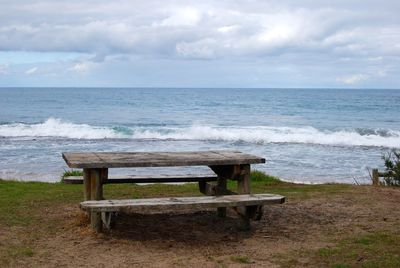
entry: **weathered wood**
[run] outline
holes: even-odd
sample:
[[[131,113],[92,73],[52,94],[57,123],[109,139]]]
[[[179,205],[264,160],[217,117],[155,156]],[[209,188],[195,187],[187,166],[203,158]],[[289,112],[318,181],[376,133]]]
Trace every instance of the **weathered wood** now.
[[[99,212],[90,212],[91,216],[90,218],[92,229],[97,232],[101,232],[102,230],[103,225],[101,217],[101,213]]]
[[[372,169],[372,182],[374,186],[379,186],[380,182],[379,184],[379,174],[378,169]]]
[[[112,228],[115,215],[114,214],[116,213],[110,212],[101,212],[101,219],[104,227],[109,230],[110,229]]]
[[[250,166],[249,164],[246,164],[242,165],[236,166],[236,168],[234,176],[237,180],[237,190],[239,194],[247,194],[251,192],[250,183]]]
[[[200,192],[206,195],[212,196],[217,195],[229,195],[238,194],[236,193],[225,188],[226,189],[218,189],[218,185],[216,184],[212,184],[208,182],[202,181],[200,181],[199,184],[199,188]]]
[[[184,182],[217,181],[217,175],[207,174],[182,174],[178,175],[166,174],[156,174],[154,175],[134,175],[116,176],[110,177],[106,180],[103,180],[103,184],[109,184],[130,183],[155,183]],[[64,178],[63,182],[67,184],[82,184],[83,180],[81,176],[73,176]]]
[[[85,201],[80,205],[91,213],[91,225],[97,231],[102,231],[102,217],[105,226],[110,226],[111,216],[108,212],[130,212],[134,211],[141,212],[156,210],[161,207],[165,210],[179,208],[201,208],[210,207],[218,209],[218,214],[223,217],[226,215],[226,207],[234,207],[247,206],[252,208],[257,207],[265,203],[284,203],[284,197],[273,195],[253,196],[243,195],[243,199],[238,200],[238,195],[227,198],[227,194],[235,194],[227,189],[227,180],[237,180],[239,193],[250,193],[250,164],[264,163],[266,159],[236,151],[206,151],[202,152],[133,152],[99,153],[91,152],[63,153],[63,157],[70,168],[84,168]],[[108,183],[121,183],[132,182],[136,183],[163,182],[188,182],[198,181],[201,192],[217,195],[210,197],[163,199],[177,202],[158,204],[140,204],[141,200],[135,200],[127,203],[123,200],[107,200],[108,206],[97,207],[103,203],[103,190],[102,185]],[[201,165],[207,165],[216,173],[218,177],[181,177],[173,176],[168,178],[164,177],[141,178],[137,176],[117,179],[108,178],[108,168],[141,167],[193,166]],[[216,187],[206,182],[217,180]],[[248,211],[245,218],[250,219]],[[69,182],[79,183],[76,179]],[[93,205],[85,208],[89,204]],[[159,201],[162,199],[153,199]]]
[[[108,168],[105,168],[101,169],[100,173],[102,184],[103,184],[107,183],[108,179]]]
[[[91,180],[90,169],[85,169],[83,170],[83,174],[84,192],[84,200],[91,200]]]
[[[234,166],[230,165],[216,165],[218,166],[211,165],[213,166],[208,166],[218,175],[217,186],[215,189],[215,195],[222,195],[226,193],[227,187],[227,180],[233,178],[233,174]],[[222,218],[226,217],[226,207],[221,207],[217,208],[217,215]]]
[[[254,206],[272,204],[282,204],[285,200],[284,196],[272,194],[257,194],[253,195],[236,195],[214,196],[187,197],[165,198],[134,199],[116,200],[85,201],[80,204],[81,209],[92,212],[113,212],[136,213],[158,212],[173,211],[181,209],[203,209],[223,207]]]
[[[237,151],[197,151],[195,152],[100,152],[65,152],[62,155],[69,167],[74,168],[111,168],[134,167],[157,167],[176,166],[227,165],[252,164],[261,163],[265,163],[265,159],[263,158]]]
[[[226,185],[228,180],[235,180],[238,182],[238,186],[237,186],[239,194],[250,194],[250,164],[243,164],[241,165],[228,165],[220,166],[222,165],[213,166],[209,166],[218,176],[218,186],[216,195],[221,194],[225,194],[227,190]],[[218,208],[218,214],[223,218],[226,214],[226,208]],[[243,212],[244,216],[247,213]],[[245,208],[241,209],[245,211]]]
[[[91,187],[91,200],[99,200],[103,199],[102,176],[101,178],[101,169],[90,169]]]
[[[91,200],[102,200],[103,198],[102,177],[102,170],[100,169],[91,169],[90,171],[91,187]],[[101,213],[97,212],[91,212],[91,224],[93,229],[97,232],[101,232],[102,228],[102,224]]]

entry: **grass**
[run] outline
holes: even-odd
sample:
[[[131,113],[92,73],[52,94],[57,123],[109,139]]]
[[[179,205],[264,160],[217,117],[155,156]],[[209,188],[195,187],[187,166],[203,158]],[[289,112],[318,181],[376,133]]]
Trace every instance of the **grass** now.
[[[83,176],[83,171],[79,170],[64,170],[63,174],[61,176],[61,182],[63,181],[65,177],[76,176]]]
[[[45,237],[64,231],[61,223],[48,212],[67,207],[76,207],[83,198],[83,185],[56,183],[6,181],[0,179],[0,234],[3,238],[0,242],[0,267],[10,265],[16,260],[22,258],[29,258],[36,255],[35,242],[39,237]],[[375,233],[343,240],[331,247],[325,247],[315,251],[302,253],[307,255],[317,267],[353,267],[359,265],[366,267],[400,267],[400,259],[395,248],[400,248],[400,236],[389,233]],[[303,185],[284,182],[275,177],[267,175],[256,170],[251,175],[253,193],[275,193],[285,195],[290,202],[298,202],[320,196],[324,197],[354,194],[355,187],[360,190],[364,186],[357,186],[337,184]],[[172,196],[201,195],[196,184],[171,185],[161,184],[154,184],[141,186],[133,184],[127,185],[109,184],[104,186],[105,198],[138,198]],[[249,256],[236,256],[231,259],[238,263],[253,263]],[[296,265],[297,258],[296,254],[285,257],[289,260],[283,263],[288,266]],[[80,175],[79,171],[73,170],[64,172],[63,177]],[[237,183],[230,181],[228,186],[233,189]],[[362,195],[362,189],[356,193]]]
[[[243,264],[250,264],[255,262],[253,261],[252,261],[250,257],[246,256],[234,256],[230,259],[232,259],[232,261]]]
[[[400,243],[400,235],[392,232],[378,231],[366,234],[338,240],[333,246],[325,247],[312,251],[305,251],[292,254],[289,258],[283,256],[279,256],[280,260],[285,260],[281,263],[284,267],[301,266],[307,266],[297,260],[307,258],[310,263],[317,267],[332,267],[336,268],[353,267],[383,267],[388,268],[393,267],[400,267],[400,257],[399,253]]]
[[[260,171],[254,171],[252,172],[251,173],[251,179],[252,183],[263,183],[266,185],[275,185],[281,184],[285,183],[278,178],[273,176],[272,176]]]
[[[373,232],[375,233],[353,237],[339,241],[335,246],[322,248],[312,254],[313,259],[317,262],[327,267],[400,267],[400,258],[399,254],[400,242],[400,235],[387,232]]]
[[[25,226],[31,224],[35,224],[36,218],[42,218],[37,212],[46,206],[69,205],[75,205],[81,201],[83,196],[82,185],[55,183],[8,181],[0,180],[0,224],[12,226]],[[281,181],[277,178],[256,171],[251,173],[252,187],[253,193],[261,193],[265,192],[282,194],[287,196],[296,200],[311,198],[316,195],[331,195],[340,194],[351,189],[352,185],[342,185],[338,184],[328,185],[301,185],[288,183]],[[106,184],[104,187],[105,198],[135,198],[158,197],[170,196],[201,195],[196,184],[188,184],[176,185],[162,184],[140,185],[130,184],[128,188],[126,184]],[[230,181],[228,187],[234,189],[237,182]],[[78,171],[73,170],[63,174],[77,174]]]

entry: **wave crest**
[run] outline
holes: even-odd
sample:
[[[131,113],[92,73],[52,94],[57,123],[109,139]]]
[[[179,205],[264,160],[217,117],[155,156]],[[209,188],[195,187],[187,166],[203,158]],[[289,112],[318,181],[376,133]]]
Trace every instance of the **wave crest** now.
[[[93,126],[85,124],[76,124],[69,122],[63,121],[60,119],[50,118],[45,121],[46,122],[34,124],[16,123],[0,125],[0,136],[9,137],[59,137],[81,139],[92,139],[115,138],[123,138],[123,136],[117,131],[110,128]]]
[[[331,145],[364,146],[400,147],[400,131],[376,129],[362,129],[331,131],[322,131],[310,126],[304,127],[289,127],[255,126],[244,127],[238,126],[218,126],[196,125],[185,127],[169,127],[165,126],[153,127],[127,127],[123,126],[109,127],[94,126],[85,124],[76,124],[49,117],[44,123],[32,124],[17,123],[0,125],[0,136],[7,137],[58,137],[78,139],[117,139],[121,138],[130,139],[189,140],[207,140],[258,143],[297,143]]]

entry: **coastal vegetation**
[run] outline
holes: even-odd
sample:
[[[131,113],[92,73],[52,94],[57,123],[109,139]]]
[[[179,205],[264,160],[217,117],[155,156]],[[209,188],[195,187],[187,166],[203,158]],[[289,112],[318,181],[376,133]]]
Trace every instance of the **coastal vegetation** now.
[[[282,205],[265,207],[262,222],[255,222],[251,232],[241,232],[235,229],[236,220],[231,220],[232,215],[221,221],[211,212],[184,213],[180,215],[139,215],[122,218],[119,225],[109,233],[97,235],[91,232],[86,215],[79,210],[78,204],[82,201],[82,185],[71,185],[60,183],[26,182],[0,180],[0,267],[15,266],[95,265],[95,259],[84,259],[91,254],[97,254],[104,263],[109,261],[116,266],[122,265],[122,261],[128,265],[148,265],[150,259],[169,266],[188,265],[226,267],[233,264],[264,266],[273,264],[284,267],[312,266],[319,267],[400,267],[400,233],[398,227],[400,211],[390,208],[400,197],[400,189],[396,187],[380,187],[338,184],[327,184],[309,185],[288,183],[260,172],[252,172],[252,191],[256,193],[275,193],[287,196],[287,202]],[[200,195],[196,184],[170,185],[161,184],[143,185],[115,185],[104,186],[106,198],[138,198],[172,196]],[[236,183],[230,182],[229,187],[234,188]]]
[[[384,181],[386,185],[395,186],[400,186],[400,150],[393,149],[393,150],[382,156],[386,170],[385,169],[386,174],[384,178]]]
[[[83,176],[83,172],[80,170],[71,169],[69,170],[64,170],[63,174],[61,176],[61,182],[63,182],[64,178],[74,176]]]

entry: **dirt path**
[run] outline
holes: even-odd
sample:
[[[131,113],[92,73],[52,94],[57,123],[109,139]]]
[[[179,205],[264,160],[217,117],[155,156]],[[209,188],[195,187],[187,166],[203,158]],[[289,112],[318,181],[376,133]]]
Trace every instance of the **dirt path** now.
[[[238,231],[238,221],[232,213],[225,219],[218,219],[213,211],[179,214],[143,215],[121,215],[114,230],[109,233],[97,235],[91,231],[83,215],[78,208],[64,207],[50,208],[49,215],[53,215],[63,227],[55,234],[39,237],[35,244],[35,253],[32,257],[20,259],[14,266],[45,267],[169,267],[177,266],[192,267],[277,267],[281,259],[293,252],[317,249],[329,245],[336,239],[342,239],[349,236],[374,230],[396,230],[400,221],[400,210],[394,208],[400,199],[400,190],[366,187],[355,190],[344,195],[324,196],[320,195],[306,200],[288,200],[287,204],[266,207],[263,219],[259,222],[255,222],[251,232]],[[306,257],[299,262],[307,266],[310,260]]]

